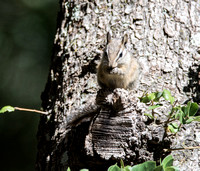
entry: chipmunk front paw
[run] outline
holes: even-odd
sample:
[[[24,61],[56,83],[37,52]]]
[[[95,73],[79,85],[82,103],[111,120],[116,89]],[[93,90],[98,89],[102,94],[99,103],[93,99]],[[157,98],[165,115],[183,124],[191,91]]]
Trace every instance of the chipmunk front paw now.
[[[110,73],[113,74],[120,75],[124,75],[126,73],[122,72],[124,71],[118,68],[113,68],[115,69],[112,69]]]

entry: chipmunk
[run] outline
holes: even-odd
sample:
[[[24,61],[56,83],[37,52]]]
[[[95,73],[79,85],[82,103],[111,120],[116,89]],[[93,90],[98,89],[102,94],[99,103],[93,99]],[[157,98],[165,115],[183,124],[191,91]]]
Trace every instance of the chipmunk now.
[[[123,40],[115,39],[111,39],[111,35],[108,31],[107,38],[107,44],[103,55],[99,67],[98,65],[97,76],[97,80],[99,84],[102,88],[113,88],[111,89],[117,88],[132,89],[137,78],[138,78],[139,70],[139,65],[137,61],[134,57],[133,54],[126,50],[125,46],[128,40],[128,36],[126,33],[122,39]]]

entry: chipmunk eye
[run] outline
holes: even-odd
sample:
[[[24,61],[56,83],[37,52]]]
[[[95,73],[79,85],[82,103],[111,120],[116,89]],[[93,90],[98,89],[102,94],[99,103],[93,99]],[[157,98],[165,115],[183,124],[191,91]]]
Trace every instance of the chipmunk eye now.
[[[123,54],[122,55],[122,51],[119,55],[119,58],[121,58]]]

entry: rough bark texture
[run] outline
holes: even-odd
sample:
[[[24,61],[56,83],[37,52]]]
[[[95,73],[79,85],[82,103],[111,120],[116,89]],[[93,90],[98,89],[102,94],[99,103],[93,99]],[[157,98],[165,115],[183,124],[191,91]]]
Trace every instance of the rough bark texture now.
[[[58,28],[55,40],[55,47],[48,81],[45,90],[42,95],[43,108],[50,113],[49,117],[42,116],[39,127],[38,136],[38,143],[37,170],[65,170],[69,166],[75,171],[81,168],[88,168],[92,170],[105,170],[110,165],[122,159],[128,164],[134,164],[149,160],[157,160],[165,154],[161,149],[171,147],[175,148],[183,145],[194,146],[200,144],[200,128],[198,123],[188,125],[173,139],[163,138],[164,130],[163,125],[147,124],[146,119],[143,115],[145,111],[144,105],[139,102],[138,98],[145,91],[160,91],[164,88],[170,90],[181,105],[191,99],[200,103],[198,75],[200,71],[199,63],[200,55],[200,0],[173,0],[161,1],[145,0],[129,1],[120,0],[110,1],[62,0],[61,5],[61,11],[58,18]],[[121,37],[126,32],[129,36],[127,47],[137,58],[141,66],[141,73],[136,90],[129,92],[123,89],[109,90],[99,90],[96,79],[96,68],[106,43],[106,33],[111,30],[115,37]],[[172,153],[175,157],[175,164],[183,170],[200,170],[200,155],[198,150],[186,151],[176,151]],[[163,106],[163,113],[167,107]]]

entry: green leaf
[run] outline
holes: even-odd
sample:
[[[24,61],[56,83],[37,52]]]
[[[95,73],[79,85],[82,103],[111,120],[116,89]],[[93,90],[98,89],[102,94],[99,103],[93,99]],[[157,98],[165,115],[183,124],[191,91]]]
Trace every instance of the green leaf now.
[[[121,171],[121,170],[117,165],[117,164],[113,165],[108,168],[108,171]]]
[[[150,93],[148,96],[148,97],[150,100],[154,100],[156,96],[155,97],[155,93]]]
[[[11,112],[15,111],[15,108],[11,106],[3,106],[5,107],[1,108],[0,113]]]
[[[200,116],[196,116],[195,118],[194,116],[194,121],[200,121]]]
[[[172,134],[173,132],[174,134],[178,132],[178,129],[176,129],[170,125],[168,125],[168,128]]]
[[[194,116],[197,112],[199,108],[198,104],[196,103],[191,103],[189,114],[189,116]]]
[[[146,96],[141,98],[140,97],[140,101],[144,103],[147,103],[151,101],[152,100],[148,98],[150,97]]]
[[[187,104],[187,106],[185,106],[181,107],[182,113],[183,111],[182,118],[181,117],[179,118],[180,122],[184,124],[188,124],[192,122],[193,121],[194,121],[193,117],[190,116],[194,116],[197,112],[199,108],[198,104],[197,103],[193,103],[189,101]]]
[[[188,106],[184,106],[181,108],[183,112],[183,116],[186,117],[189,113]]]
[[[183,111],[182,114],[181,112],[179,116],[179,120],[183,125],[185,122],[184,115]]]
[[[154,101],[157,102],[158,102],[161,97],[162,97],[163,93],[164,92],[157,92],[155,93],[155,97]]]
[[[68,167],[67,171],[71,171],[72,170]]]
[[[161,164],[163,166],[164,170],[165,168],[173,165],[173,160],[174,160],[172,156],[170,155],[168,155],[168,156],[164,158]]]
[[[171,124],[174,128],[178,128],[179,127],[177,123],[171,123]]]
[[[163,166],[158,166],[152,171],[163,171]]]
[[[144,103],[147,103],[155,99],[156,95],[155,97],[155,93],[149,93],[151,94],[147,94],[146,96],[140,98],[140,101]]]
[[[120,161],[121,167],[121,171],[130,171],[131,170],[131,166],[126,166],[125,168],[124,163],[122,159]]]
[[[136,165],[132,167],[131,171],[153,171],[156,167],[156,162],[154,161],[149,161],[145,162],[141,164]]]
[[[149,106],[148,109],[150,110],[155,109],[163,105],[161,104],[155,104],[157,105]]]
[[[131,166],[127,166],[122,170],[125,171],[131,171],[132,166],[131,168]]]
[[[195,117],[189,117],[185,122],[185,124],[188,124],[195,120]]]
[[[183,112],[180,106],[174,108],[173,109],[175,112],[174,118],[177,119],[183,116]]]
[[[192,103],[189,101],[187,104],[187,106],[183,106],[183,110],[185,117],[189,117],[191,105]]]
[[[154,119],[154,118],[151,114],[145,113],[144,114],[144,115],[149,117],[150,119]]]
[[[87,169],[82,169],[79,171],[90,171]]]
[[[169,90],[164,89],[163,92],[162,97],[163,95],[164,99],[168,101],[172,104],[173,104],[175,100],[173,96],[171,94]]]
[[[122,159],[120,160],[121,168],[124,168],[124,163]]]
[[[144,97],[139,97],[140,101],[140,102],[147,103],[148,103],[148,100],[146,96]]]
[[[193,116],[196,114],[199,108],[198,104],[197,103],[193,103],[189,101],[187,104],[187,106],[183,106],[182,109],[182,110],[184,113],[184,114],[186,117]]]
[[[176,123],[171,123],[168,125],[168,129],[171,131],[169,132],[176,133],[178,132],[178,124]]]
[[[172,166],[165,168],[165,170],[163,171],[180,171],[179,168],[178,168],[174,166]]]

